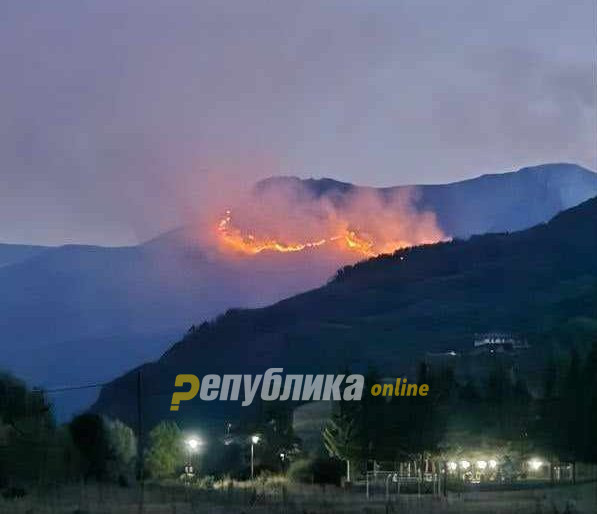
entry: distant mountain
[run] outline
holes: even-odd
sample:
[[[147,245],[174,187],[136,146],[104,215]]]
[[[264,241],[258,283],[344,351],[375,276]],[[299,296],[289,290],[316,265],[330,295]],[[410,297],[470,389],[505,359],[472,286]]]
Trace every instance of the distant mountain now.
[[[515,172],[488,174],[476,178],[448,184],[430,185],[400,186],[374,189],[325,178],[304,180],[294,177],[274,177],[261,182],[255,187],[260,193],[289,183],[308,191],[316,197],[325,197],[340,207],[350,193],[361,190],[377,191],[382,197],[391,198],[397,192],[411,190],[414,194],[414,204],[418,211],[429,211],[435,213],[440,227],[450,237],[464,238],[477,234],[521,230],[548,220],[557,213],[574,206],[597,195],[597,174],[580,166],[567,163],[556,163],[523,168]]]
[[[93,383],[114,377],[141,361],[159,356],[170,343],[195,322],[211,318],[231,307],[266,305],[287,295],[320,285],[339,265],[311,252],[300,255],[261,255],[249,260],[221,261],[190,242],[186,231],[175,231],[145,244],[133,247],[111,248],[92,246],[66,246],[49,250],[15,264],[0,268],[0,333],[4,342],[0,361],[0,369],[9,369],[34,385],[56,386]],[[90,404],[97,393],[87,391],[69,396],[64,394],[56,398],[58,414],[66,416],[73,410]]]
[[[34,256],[47,249],[47,247],[42,246],[15,244],[10,244],[0,243],[0,267],[16,263],[27,259]]]
[[[499,330],[525,335],[532,346],[531,360],[542,359],[549,341],[545,338],[578,319],[595,328],[597,319],[597,197],[555,216],[549,223],[514,233],[477,236],[467,240],[415,247],[369,260],[340,270],[335,280],[325,286],[261,309],[233,311],[187,335],[155,362],[146,364],[105,386],[93,410],[134,423],[137,371],[141,370],[144,387],[144,417],[148,426],[171,415],[169,408],[175,376],[180,373],[209,374],[258,374],[270,367],[282,367],[288,373],[337,373],[347,368],[364,371],[370,364],[375,365],[383,376],[395,376],[411,366],[428,351],[462,350],[470,347],[474,333]],[[247,412],[236,402],[196,402],[184,406],[176,415],[176,420],[204,427],[220,426],[222,419],[237,420]],[[557,343],[565,345],[575,342],[563,336]]]
[[[214,317],[232,307],[259,307],[322,285],[343,265],[354,262],[356,256],[329,252],[316,248],[296,253],[265,252],[245,258],[223,259],[220,254],[200,245],[192,227],[170,232],[138,246],[115,248],[75,245],[52,248],[29,247],[17,248],[0,246],[0,331],[3,343],[0,368],[7,368],[35,385],[51,386],[89,383],[111,379],[140,362],[157,358],[166,348],[192,325]],[[437,222],[448,236],[464,237],[488,231],[511,231],[546,221],[558,212],[597,194],[597,174],[572,164],[550,164],[504,174],[488,175],[454,184],[376,189],[357,186],[328,179],[271,178],[255,186],[255,202],[262,202],[282,184],[291,184],[311,197],[319,197],[341,207],[355,191],[367,191],[387,200],[398,191],[407,191],[416,209],[436,213]],[[93,401],[93,390],[75,398],[64,395],[55,398],[60,415],[67,415]],[[289,204],[288,215],[292,214],[297,204]]]
[[[548,164],[524,168],[516,172],[501,174],[487,174],[478,178],[441,186],[421,186],[418,207],[422,209],[430,209],[435,212],[441,228],[448,234],[454,237],[467,237],[472,234],[480,234],[521,230],[546,221],[559,212],[574,206],[597,195],[597,174],[579,166],[563,163],[559,164]]]

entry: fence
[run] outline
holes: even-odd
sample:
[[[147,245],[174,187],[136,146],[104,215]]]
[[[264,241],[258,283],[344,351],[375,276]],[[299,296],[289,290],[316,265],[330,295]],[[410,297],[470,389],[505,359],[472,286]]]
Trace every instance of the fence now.
[[[422,476],[410,476],[401,474],[397,471],[383,471],[378,470],[365,472],[365,494],[368,499],[383,497],[388,501],[403,494],[433,495],[438,497],[442,492],[442,477],[438,474],[426,473]]]

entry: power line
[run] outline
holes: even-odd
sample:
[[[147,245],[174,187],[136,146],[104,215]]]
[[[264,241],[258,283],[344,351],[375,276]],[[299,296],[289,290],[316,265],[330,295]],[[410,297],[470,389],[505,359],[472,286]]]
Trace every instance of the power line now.
[[[33,390],[35,392],[40,392],[48,394],[55,393],[65,392],[69,391],[80,390],[96,388],[105,386],[109,384],[109,382],[102,383],[89,384],[70,386],[64,386],[48,389],[41,387],[34,387]]]
[[[46,388],[38,386],[32,388],[32,392],[37,393],[49,394],[73,391],[97,388],[108,386],[111,388],[122,388],[127,390],[132,393],[135,391],[135,386],[131,386],[130,384],[124,384],[120,385],[112,382],[100,382],[102,383],[81,384],[77,385],[61,386],[50,388]],[[160,396],[171,396],[175,391],[171,389],[151,392],[144,392],[143,397]]]

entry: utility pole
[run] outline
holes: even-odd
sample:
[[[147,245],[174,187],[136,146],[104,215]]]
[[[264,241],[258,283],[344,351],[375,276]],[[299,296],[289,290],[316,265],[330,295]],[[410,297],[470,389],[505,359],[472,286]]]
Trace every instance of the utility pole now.
[[[137,475],[140,485],[138,509],[138,514],[143,514],[144,510],[144,483],[143,440],[144,439],[143,432],[142,405],[142,373],[140,368],[137,374],[137,430],[138,434],[137,449]]]
[[[251,443],[251,479],[254,479],[254,443]]]

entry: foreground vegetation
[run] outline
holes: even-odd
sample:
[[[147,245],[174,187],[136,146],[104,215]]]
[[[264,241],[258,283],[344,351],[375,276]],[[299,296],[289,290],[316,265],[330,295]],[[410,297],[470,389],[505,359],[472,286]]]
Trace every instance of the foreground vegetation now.
[[[0,472],[3,512],[126,512],[143,502],[148,512],[228,512],[249,507],[257,512],[381,512],[385,509],[408,506],[409,512],[479,512],[490,507],[496,512],[584,512],[578,505],[597,505],[592,483],[580,487],[554,488],[520,491],[481,492],[481,487],[461,487],[466,477],[452,474],[443,493],[417,495],[417,489],[404,488],[400,496],[393,488],[385,497],[383,485],[366,500],[363,475],[371,465],[394,470],[399,463],[408,463],[422,483],[427,472],[446,477],[446,462],[472,451],[497,453],[500,461],[515,455],[521,460],[536,454],[547,456],[550,465],[571,463],[570,483],[576,482],[576,462],[597,462],[597,344],[588,352],[573,351],[545,368],[541,395],[531,395],[524,381],[514,374],[507,357],[493,358],[485,380],[461,380],[450,367],[420,366],[418,381],[430,384],[430,396],[401,399],[365,394],[361,402],[336,402],[323,434],[322,452],[306,453],[292,429],[292,406],[279,402],[263,407],[257,420],[229,431],[227,439],[212,438],[200,455],[192,456],[185,446],[185,435],[173,421],[163,421],[150,430],[140,446],[135,431],[123,423],[90,413],[79,415],[65,426],[55,426],[50,405],[41,391],[29,391],[24,384],[7,375],[2,377]],[[259,480],[249,480],[247,433],[261,433],[255,469]],[[522,475],[502,473],[491,478],[497,484],[526,478]],[[367,387],[381,379],[372,370],[366,378]],[[352,485],[343,487],[349,467],[353,469]],[[192,474],[185,474],[185,467],[193,464]],[[597,478],[584,474],[579,481]]]
[[[368,362],[361,349],[386,357],[398,344],[413,339],[425,325],[428,338],[437,337],[449,320],[460,320],[461,329],[448,324],[447,344],[483,323],[508,320],[519,332],[534,334],[536,374],[520,372],[518,359],[488,355],[484,364],[467,369],[421,362],[416,380],[429,385],[429,396],[406,398],[371,396],[367,390],[385,377],[371,368],[366,378],[367,389],[361,402],[337,402],[323,429],[323,444],[308,453],[292,429],[294,403],[264,402],[244,417],[230,409],[225,414],[233,423],[201,427],[204,444],[195,456],[185,444],[190,439],[173,420],[159,420],[170,412],[148,397],[171,401],[171,381],[159,365],[143,377],[144,395],[127,395],[127,380],[117,381],[107,390],[126,415],[109,417],[91,413],[82,414],[64,426],[56,426],[47,397],[8,375],[0,376],[0,484],[5,512],[128,512],[143,499],[149,512],[241,511],[249,507],[260,511],[356,512],[390,508],[378,494],[366,502],[358,481],[373,469],[394,470],[406,464],[420,483],[452,473],[452,481],[474,484],[479,478],[468,472],[470,455],[489,468],[489,458],[495,458],[494,472],[481,477],[499,484],[526,480],[525,460],[538,454],[548,466],[548,482],[555,486],[555,468],[570,470],[569,483],[577,481],[576,462],[597,463],[597,334],[595,318],[596,289],[594,224],[597,200],[561,215],[548,225],[510,236],[488,236],[469,242],[440,245],[431,250],[414,249],[343,270],[329,287],[261,311],[230,313],[214,324],[204,326],[166,355],[177,366],[202,359],[187,353],[204,347],[221,348],[233,335],[267,335],[267,341],[254,347],[272,349],[270,337],[277,330],[287,346],[313,360],[301,337],[308,336],[309,344],[316,344],[318,361],[338,364],[338,345],[355,350],[351,362]],[[392,499],[412,512],[476,512],[490,508],[498,512],[572,512],[579,507],[561,503],[577,495],[578,504],[597,503],[590,485],[565,489],[471,494],[466,488],[448,487],[447,496],[411,494]],[[204,410],[188,408],[180,420],[186,429],[196,429],[209,419]],[[400,340],[390,328],[409,326],[413,337]],[[257,482],[247,480],[271,472],[285,477]],[[326,315],[317,323],[303,323],[318,308]],[[323,338],[322,326],[343,336]],[[168,394],[150,389],[168,381]],[[288,325],[288,319],[302,319],[300,328]],[[449,302],[445,291],[457,295],[459,302]],[[137,418],[145,407],[145,430]],[[340,489],[344,479],[354,485]],[[369,344],[372,332],[381,337]],[[138,487],[147,482],[146,496]],[[463,463],[450,471],[449,463]],[[430,304],[439,312],[428,314]],[[394,306],[385,312],[378,305]]]
[[[392,512],[408,512],[414,514],[485,514],[489,512],[496,514],[561,514],[568,513],[589,514],[594,512],[597,495],[595,484],[591,484],[542,490],[518,491],[514,492],[450,494],[447,498],[419,497],[415,495],[392,497],[388,503],[384,497],[377,497],[367,500],[362,491],[353,491],[337,488],[287,484],[283,481],[272,485],[257,483],[252,487],[215,489],[147,484],[143,496],[138,488],[126,488],[98,483],[78,484],[33,490],[27,497],[15,500],[0,499],[0,513],[13,514],[126,514],[139,512],[141,497],[143,512],[149,513],[180,514],[211,513],[217,514],[250,512],[257,513],[303,514],[338,513],[354,514],[359,513],[377,514]]]

